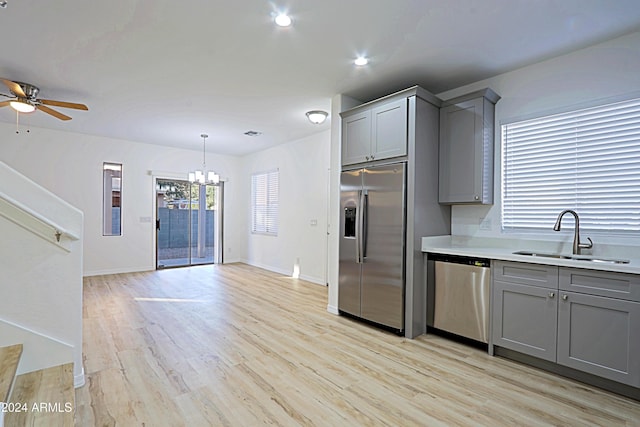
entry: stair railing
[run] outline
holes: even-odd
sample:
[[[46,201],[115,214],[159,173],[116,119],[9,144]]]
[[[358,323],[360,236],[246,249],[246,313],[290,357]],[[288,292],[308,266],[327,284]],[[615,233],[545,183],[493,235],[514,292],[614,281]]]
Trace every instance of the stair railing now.
[[[68,245],[69,241],[79,240],[79,236],[71,232],[19,202],[0,191],[0,216],[1,216],[29,231],[47,241],[69,252],[72,251]]]

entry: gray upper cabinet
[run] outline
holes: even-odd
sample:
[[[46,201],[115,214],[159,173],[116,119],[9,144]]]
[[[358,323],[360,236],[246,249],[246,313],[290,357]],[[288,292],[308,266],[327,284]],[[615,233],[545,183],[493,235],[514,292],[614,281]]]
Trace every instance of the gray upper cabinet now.
[[[493,204],[494,135],[495,103],[501,98],[489,88],[444,102],[440,112],[439,188],[439,202],[445,204]]]
[[[373,105],[369,108],[351,113],[343,113],[342,158],[342,165],[349,165],[403,156],[407,156],[407,106],[408,102],[406,97],[400,99],[392,100]]]
[[[342,125],[343,129],[342,160],[343,165],[348,164],[355,164],[365,162],[370,154],[371,148],[371,111],[365,111],[360,113],[352,115],[343,119]]]
[[[401,100],[390,102],[377,107],[373,108],[371,112],[372,127],[371,144],[371,160],[389,158],[407,155],[407,99],[401,99]]]

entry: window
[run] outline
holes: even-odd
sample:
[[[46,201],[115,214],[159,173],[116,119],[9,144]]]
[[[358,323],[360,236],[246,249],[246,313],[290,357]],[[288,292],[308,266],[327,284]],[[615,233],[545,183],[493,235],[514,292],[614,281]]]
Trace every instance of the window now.
[[[574,209],[580,216],[580,227],[587,230],[613,232],[640,232],[640,98],[502,125],[503,163],[502,225],[504,231],[549,230],[555,222],[557,216],[563,209]]]
[[[121,235],[121,191],[122,165],[113,163],[103,163],[103,236],[116,236]]]
[[[268,172],[256,173],[252,175],[251,182],[252,214],[252,232],[274,235],[277,235],[278,229],[278,208],[279,186],[279,174],[278,170]]]

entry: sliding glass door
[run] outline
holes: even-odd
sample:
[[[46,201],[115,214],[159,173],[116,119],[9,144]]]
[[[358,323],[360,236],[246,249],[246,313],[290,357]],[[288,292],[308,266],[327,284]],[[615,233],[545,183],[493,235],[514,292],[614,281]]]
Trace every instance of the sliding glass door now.
[[[220,197],[220,187],[216,185],[205,185],[195,184],[185,181],[158,179],[156,183],[157,211],[157,269],[192,265],[209,264],[220,261],[217,248],[220,238],[219,228],[221,220]]]

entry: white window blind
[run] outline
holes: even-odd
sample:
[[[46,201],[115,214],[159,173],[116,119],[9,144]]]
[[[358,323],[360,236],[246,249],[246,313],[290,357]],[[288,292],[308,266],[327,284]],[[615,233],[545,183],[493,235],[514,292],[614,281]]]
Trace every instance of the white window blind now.
[[[279,184],[279,172],[275,170],[266,172],[252,174],[251,183],[252,211],[252,232],[277,235],[278,229],[278,206]]]
[[[613,232],[627,232],[640,231],[640,99],[626,101],[502,125],[503,164],[502,226],[504,230],[550,230],[560,212],[565,209],[573,209],[580,215],[580,229]]]

